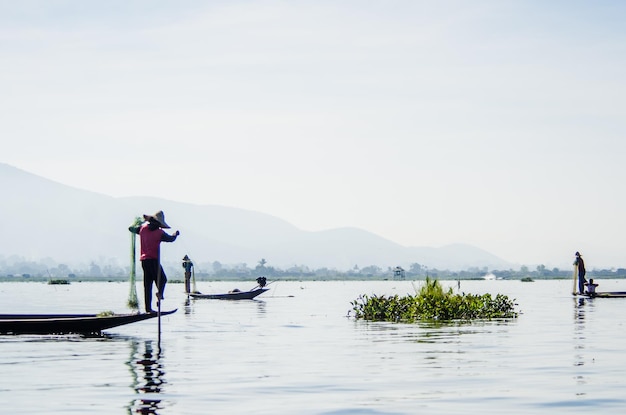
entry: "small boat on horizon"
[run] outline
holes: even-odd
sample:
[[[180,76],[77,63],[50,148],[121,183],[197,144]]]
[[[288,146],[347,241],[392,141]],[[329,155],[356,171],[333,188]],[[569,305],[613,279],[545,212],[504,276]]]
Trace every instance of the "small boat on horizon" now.
[[[259,288],[248,291],[241,291],[236,289],[231,291],[227,293],[213,294],[203,294],[198,292],[194,293],[188,293],[189,296],[195,299],[209,299],[232,300],[248,300],[253,299],[259,295],[269,290],[270,289],[264,288]]]

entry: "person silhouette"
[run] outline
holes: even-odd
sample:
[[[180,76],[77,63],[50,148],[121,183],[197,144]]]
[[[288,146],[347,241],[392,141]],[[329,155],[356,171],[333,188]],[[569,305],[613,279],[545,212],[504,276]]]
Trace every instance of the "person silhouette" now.
[[[184,268],[185,272],[184,274],[185,278],[185,291],[188,295],[191,291],[190,282],[192,271],[193,265],[194,267],[193,263],[188,256],[189,255],[185,255],[183,258],[182,267]]]
[[[145,222],[138,226],[133,226],[129,227],[129,231],[140,235],[140,259],[144,275],[143,281],[144,285],[144,290],[145,310],[149,313],[153,313],[152,304],[152,286],[157,285],[157,301],[160,302],[164,297],[164,292],[167,281],[166,275],[160,263],[160,242],[174,242],[181,233],[177,230],[172,236],[163,230],[171,228],[165,221],[163,212],[159,211],[153,215],[143,215]]]
[[[588,283],[584,284],[587,286],[587,294],[591,296],[595,296],[596,294],[596,287],[600,284],[594,283],[594,279],[590,279]]]
[[[577,251],[575,254],[575,259],[574,263],[577,267],[578,272],[578,276],[579,294],[583,294],[585,292],[584,288],[587,281],[585,278],[586,272],[584,261],[581,254]]]

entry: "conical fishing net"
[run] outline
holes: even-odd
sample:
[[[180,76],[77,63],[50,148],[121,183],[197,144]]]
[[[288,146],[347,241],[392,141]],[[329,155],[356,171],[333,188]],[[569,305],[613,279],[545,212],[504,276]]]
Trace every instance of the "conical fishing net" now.
[[[131,243],[130,256],[131,260],[130,271],[130,279],[129,277],[130,289],[129,296],[127,304],[129,308],[134,309],[138,309],[139,307],[136,288],[136,234],[133,232],[131,232]],[[131,226],[136,227],[141,225],[142,221],[141,217],[137,217]]]

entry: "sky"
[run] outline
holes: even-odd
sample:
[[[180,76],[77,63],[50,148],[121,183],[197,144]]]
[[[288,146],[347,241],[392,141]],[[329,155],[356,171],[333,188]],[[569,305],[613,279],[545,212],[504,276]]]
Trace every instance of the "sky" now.
[[[441,246],[456,243],[472,244],[516,264],[567,268],[580,250],[589,267],[626,267],[626,165],[626,1],[404,1],[321,0],[283,1],[0,1],[0,162],[71,186],[113,196],[151,196],[192,204],[229,206],[271,214],[309,232],[340,227],[359,227],[405,246]]]

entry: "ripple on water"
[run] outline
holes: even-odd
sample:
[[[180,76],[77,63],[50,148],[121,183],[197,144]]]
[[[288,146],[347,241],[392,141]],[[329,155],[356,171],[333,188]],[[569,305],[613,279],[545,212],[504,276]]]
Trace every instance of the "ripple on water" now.
[[[462,291],[477,293],[502,293],[514,298],[523,312],[517,320],[461,324],[401,324],[357,322],[345,316],[351,302],[363,293],[402,294],[415,291],[411,281],[381,281],[373,282],[277,282],[263,300],[242,302],[190,301],[172,285],[165,303],[180,312],[163,319],[163,332],[159,343],[154,322],[143,322],[111,330],[107,336],[92,339],[78,336],[1,336],[0,393],[4,412],[13,414],[120,413],[189,414],[219,413],[240,414],[339,414],[568,413],[621,413],[625,406],[624,345],[626,341],[621,318],[625,301],[577,301],[570,296],[571,281],[537,281],[531,284],[514,281],[461,281]],[[124,311],[128,285],[87,283],[56,289],[44,284],[25,287],[19,284],[2,285],[0,303],[17,312],[63,312]],[[211,283],[211,290],[201,285],[200,291],[220,291],[231,288],[229,283]],[[120,306],[111,303],[117,297]]]

